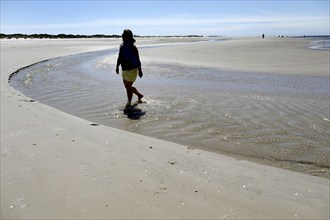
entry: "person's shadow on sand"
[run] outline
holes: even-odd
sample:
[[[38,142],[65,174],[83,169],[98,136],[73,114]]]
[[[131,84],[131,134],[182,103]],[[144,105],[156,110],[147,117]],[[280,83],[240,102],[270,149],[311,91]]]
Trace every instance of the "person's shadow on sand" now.
[[[128,109],[124,109],[124,114],[128,116],[126,117],[132,120],[136,120],[140,119],[143,115],[145,115],[146,112],[145,112],[140,109],[135,107],[132,107]]]

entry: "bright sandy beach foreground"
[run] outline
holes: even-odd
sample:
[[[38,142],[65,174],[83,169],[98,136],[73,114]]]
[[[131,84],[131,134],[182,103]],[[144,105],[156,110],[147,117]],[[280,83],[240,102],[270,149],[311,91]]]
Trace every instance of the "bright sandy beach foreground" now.
[[[46,59],[78,53],[118,47],[120,40],[94,39],[83,40],[1,40],[1,219],[203,219],[329,219],[329,179],[312,176],[237,159],[152,138],[104,126],[91,126],[91,122],[72,116],[26,97],[8,84],[9,75],[20,68]],[[164,62],[194,62],[202,66],[211,66],[236,71],[247,71],[325,76],[329,73],[329,51],[321,51],[307,50],[309,39],[266,39],[260,43],[260,39],[252,38],[240,38],[222,42],[184,45],[141,51],[141,59],[152,59]],[[139,44],[162,43],[167,41],[159,39],[154,40],[136,39]]]

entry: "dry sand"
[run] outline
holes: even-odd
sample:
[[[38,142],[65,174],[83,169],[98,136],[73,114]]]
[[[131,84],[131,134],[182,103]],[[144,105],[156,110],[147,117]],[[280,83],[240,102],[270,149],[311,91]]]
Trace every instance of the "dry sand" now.
[[[1,219],[112,219],[126,219],[130,218],[147,219],[279,219],[329,219],[329,179],[316,177],[236,159],[200,150],[193,150],[188,147],[103,126],[91,126],[91,122],[64,113],[26,97],[11,87],[7,81],[11,73],[24,66],[46,59],[87,51],[105,49],[113,46],[117,47],[118,40],[6,40],[1,42]],[[155,48],[141,52],[142,59],[179,60],[183,62],[194,60],[201,65],[207,64],[235,70],[278,72],[324,75],[324,63],[316,71],[308,71],[320,65],[316,65],[313,59],[319,60],[318,53],[305,51],[301,48],[306,42],[290,40],[290,48],[274,48],[275,43],[269,40],[265,50],[253,43],[257,39],[234,39],[221,46],[220,42],[213,46],[207,43],[186,45],[168,48]],[[304,68],[294,65],[285,67],[286,60],[293,59],[295,64],[297,56],[305,56]],[[239,45],[241,48],[248,47],[247,41],[254,45],[255,50],[244,49],[240,52],[231,53],[230,49]],[[282,65],[272,66],[267,56],[282,60]],[[206,53],[216,50],[221,54],[221,62]],[[268,48],[281,51],[288,50],[280,57],[276,56]],[[265,62],[258,62],[255,56],[261,56]],[[302,51],[311,55],[301,55]]]
[[[241,38],[225,39],[219,42],[203,42],[186,45],[181,45],[179,50],[175,47],[156,48],[152,50],[144,50],[140,52],[144,58],[160,62],[178,62],[206,67],[213,67],[231,71],[237,71],[245,73],[263,73],[286,74],[322,76],[329,76],[329,68],[330,52],[325,50],[316,50],[306,49],[307,47],[314,46],[310,44],[311,40],[302,38],[279,38]]]

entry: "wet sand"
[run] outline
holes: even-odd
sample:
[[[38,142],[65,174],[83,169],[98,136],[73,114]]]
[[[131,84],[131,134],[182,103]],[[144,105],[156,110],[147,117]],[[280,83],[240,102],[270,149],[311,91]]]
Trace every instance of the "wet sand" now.
[[[116,47],[117,41],[112,44],[104,40],[86,40],[76,41],[48,40],[38,41],[1,41],[1,218],[7,219],[38,218],[116,218],[169,218],[173,219],[192,218],[203,219],[207,218],[224,219],[236,218],[291,219],[329,219],[329,179],[316,177],[241,160],[237,160],[229,157],[168,142],[104,126],[92,126],[92,122],[72,116],[26,97],[11,87],[7,81],[10,74],[20,68],[42,60],[86,51],[106,49],[112,46]],[[145,58],[175,61],[156,48],[140,55]],[[307,71],[303,74],[324,75],[327,63],[323,64],[319,72]],[[177,51],[178,57],[174,60],[186,62],[186,56],[180,57],[181,45]],[[293,68],[288,68],[287,73],[296,73]],[[182,47],[194,48],[196,44]],[[223,68],[230,68],[229,62]],[[166,52],[172,48],[163,48]],[[235,64],[232,70],[238,70]],[[312,70],[314,62],[310,64]]]

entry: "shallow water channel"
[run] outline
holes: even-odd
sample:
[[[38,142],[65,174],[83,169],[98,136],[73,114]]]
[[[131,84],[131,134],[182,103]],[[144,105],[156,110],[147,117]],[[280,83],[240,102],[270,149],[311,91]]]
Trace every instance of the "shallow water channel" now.
[[[51,59],[22,69],[12,77],[10,84],[30,98],[63,111],[97,123],[187,145],[193,148],[198,148],[231,155],[241,159],[251,160],[314,175],[328,177],[330,164],[329,145],[329,127],[330,123],[329,102],[329,77],[317,77],[228,72],[217,69],[183,65],[176,63],[159,63],[151,61],[143,61],[144,77],[137,80],[135,85],[145,96],[146,103],[138,106],[143,113],[138,120],[130,120],[122,111],[126,101],[126,96],[121,77],[114,73],[117,50],[104,50]]]

